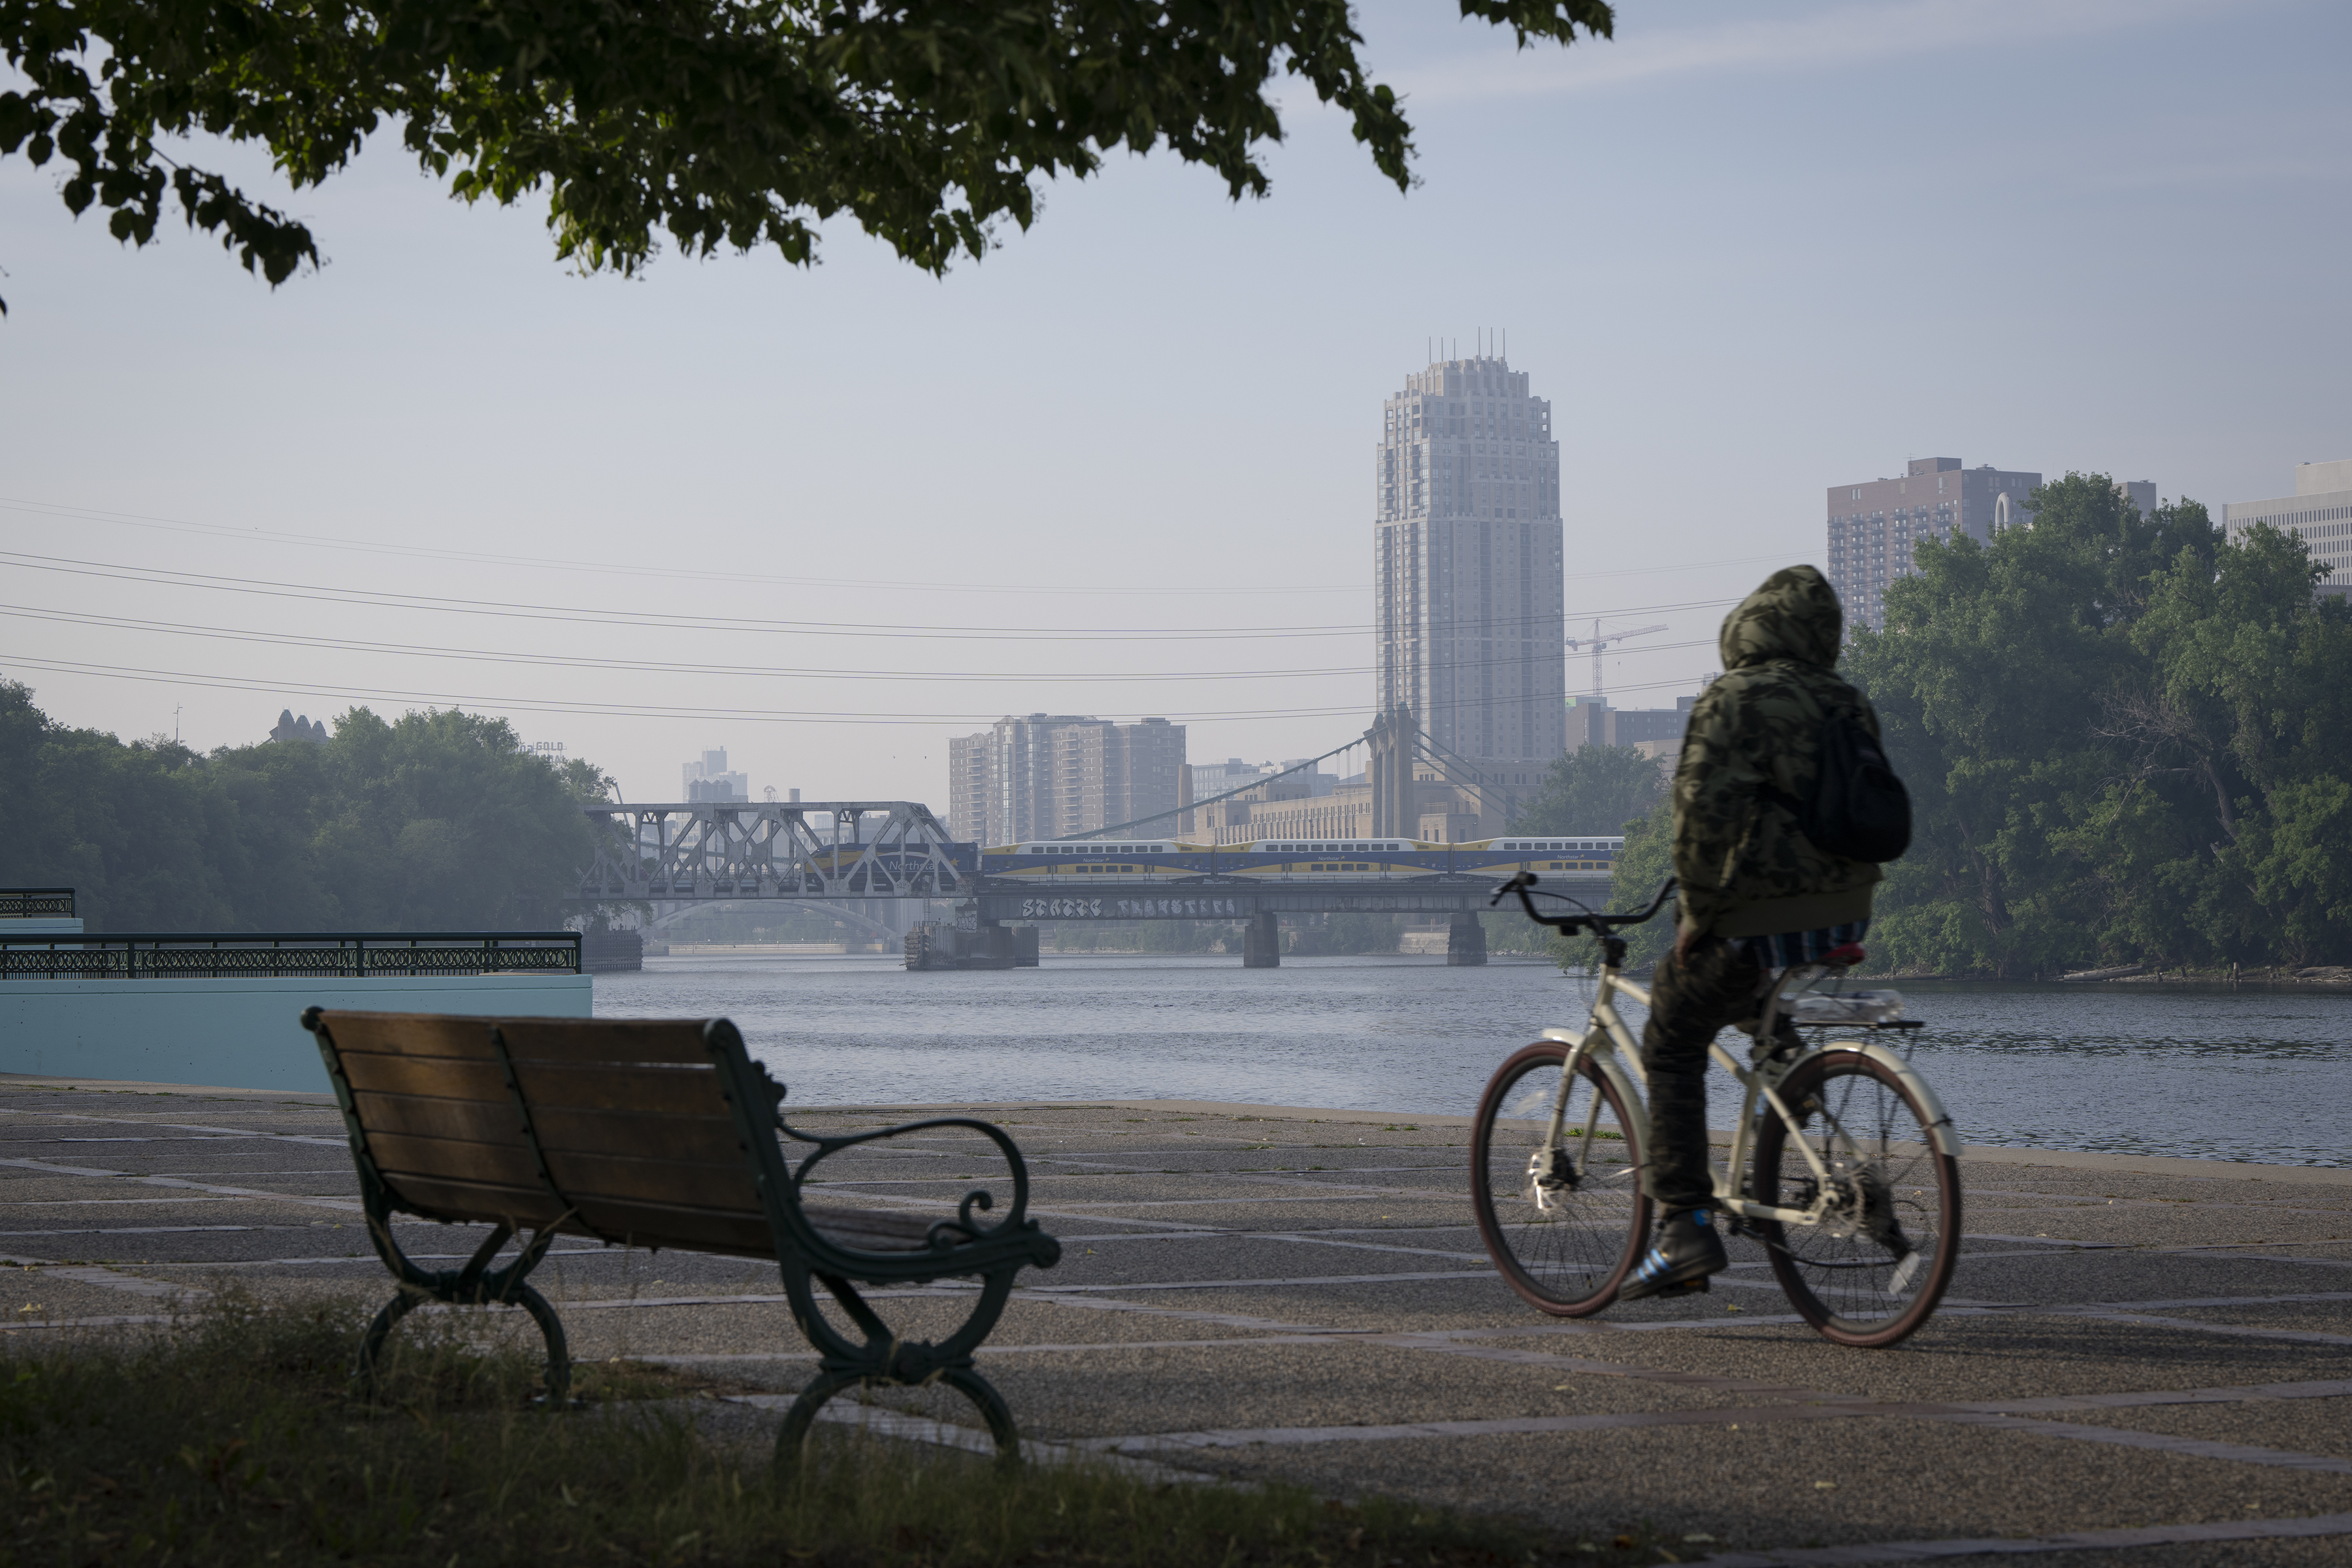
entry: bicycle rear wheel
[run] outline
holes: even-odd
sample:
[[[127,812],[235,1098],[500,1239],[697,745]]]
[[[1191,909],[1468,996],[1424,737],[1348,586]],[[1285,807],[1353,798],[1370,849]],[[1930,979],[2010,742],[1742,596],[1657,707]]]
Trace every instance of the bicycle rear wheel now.
[[[1546,1146],[1551,1108],[1559,1100],[1569,1047],[1544,1041],[1517,1052],[1497,1069],[1482,1097],[1473,1134],[1471,1159],[1474,1205],[1482,1238],[1503,1278],[1525,1300],[1548,1314],[1567,1317],[1587,1316],[1609,1306],[1649,1229],[1650,1203],[1639,1184],[1643,1147],[1615,1088],[1588,1058],[1570,1088],[1558,1143]]]
[[[1797,1311],[1826,1339],[1850,1347],[1878,1348],[1899,1342],[1928,1319],[1948,1286],[1958,1255],[1962,1195],[1956,1159],[1936,1149],[1922,1109],[1895,1068],[1857,1050],[1831,1048],[1801,1061],[1779,1085],[1780,1095],[1800,1118],[1804,1140],[1827,1169],[1832,1199],[1818,1226],[1756,1221],[1777,1279]],[[1822,1184],[1779,1117],[1767,1110],[1759,1123],[1750,1192],[1760,1202],[1793,1208],[1810,1207]]]

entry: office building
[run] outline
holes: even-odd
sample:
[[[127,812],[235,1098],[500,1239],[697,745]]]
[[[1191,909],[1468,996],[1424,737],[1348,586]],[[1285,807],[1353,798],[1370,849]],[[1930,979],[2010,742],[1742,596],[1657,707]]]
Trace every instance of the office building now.
[[[1602,698],[1584,697],[1571,700],[1569,716],[1569,749],[1572,752],[1585,745],[1633,747],[1654,756],[1675,754],[1697,697],[1694,694],[1679,698],[1672,709],[1614,709]]]
[[[1438,746],[1485,769],[1517,762],[1540,768],[1565,750],[1565,640],[1559,458],[1549,403],[1531,395],[1528,377],[1496,356],[1433,362],[1386,401],[1375,466],[1376,699],[1382,712],[1403,707]]]
[[[1193,827],[1181,837],[1188,843],[1226,845],[1271,840],[1339,841],[1376,837],[1372,785],[1365,773],[1343,777],[1299,773],[1254,784],[1232,799],[1195,808]],[[1404,815],[1407,837],[1426,843],[1456,843],[1491,838],[1507,831],[1533,789],[1452,776],[1426,760],[1414,761],[1412,798]]]
[[[700,760],[682,764],[684,800],[688,802],[748,800],[750,796],[747,773],[729,771],[727,753],[723,748],[703,752]]]
[[[1249,763],[1236,756],[1221,763],[1190,763],[1180,771],[1180,810],[1175,829],[1178,837],[1189,839],[1196,833],[1196,814],[1192,808],[1196,802],[1211,800],[1278,771],[1274,763]]]
[[[2352,459],[2297,464],[2294,495],[2269,500],[2228,503],[2223,508],[2227,535],[2235,542],[2256,521],[2295,534],[2309,543],[2315,560],[2334,569],[2320,584],[2318,592],[2342,597],[2352,592]]]
[[[1092,717],[1036,713],[1000,720],[990,731],[950,740],[949,826],[955,837],[992,845],[1065,837],[1146,818],[1138,832],[1172,837],[1184,761],[1184,727],[1158,717],[1126,725]]]
[[[1828,576],[1839,596],[1848,624],[1883,627],[1886,587],[1914,571],[1913,548],[1919,540],[1963,535],[1988,542],[1998,526],[2021,525],[2031,515],[2024,509],[2028,495],[2042,482],[2040,473],[1993,469],[1990,464],[1969,471],[1958,458],[1931,458],[1911,460],[1905,476],[1837,486],[1828,489]]]

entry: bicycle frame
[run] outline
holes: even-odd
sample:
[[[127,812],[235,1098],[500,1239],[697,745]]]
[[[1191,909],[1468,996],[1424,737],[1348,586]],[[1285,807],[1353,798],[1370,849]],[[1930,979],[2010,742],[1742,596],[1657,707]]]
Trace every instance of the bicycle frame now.
[[[1769,1056],[1752,1066],[1742,1063],[1718,1041],[1709,1045],[1709,1057],[1742,1086],[1741,1109],[1725,1163],[1709,1168],[1718,1206],[1740,1218],[1808,1226],[1819,1225],[1836,1195],[1837,1184],[1797,1117],[1777,1091],[1777,1084],[1800,1064],[1829,1050],[1849,1050],[1874,1058],[1897,1074],[1918,1100],[1938,1153],[1955,1156],[1960,1152],[1948,1115],[1933,1090],[1899,1054],[1874,1042],[1842,1040],[1819,1043],[1780,1061]],[[1622,977],[1613,964],[1603,963],[1585,1030],[1545,1029],[1540,1037],[1570,1046],[1546,1128],[1544,1149],[1559,1148],[1568,1097],[1586,1059],[1613,1083],[1646,1152],[1651,1135],[1646,1102],[1647,1079],[1637,1044],[1613,1005],[1620,991],[1647,1007],[1650,993]],[[1817,1196],[1804,1210],[1756,1202],[1738,1192],[1739,1173],[1747,1168],[1760,1120],[1759,1102],[1780,1119],[1812,1173]],[[1780,1006],[1782,984],[1773,986],[1755,1037],[1770,1038]],[[1790,972],[1783,981],[1809,984],[1827,970],[1816,964]],[[1588,1156],[1601,1106],[1596,1095],[1582,1133]],[[1824,1105],[1819,1114],[1834,1126],[1833,1115]]]

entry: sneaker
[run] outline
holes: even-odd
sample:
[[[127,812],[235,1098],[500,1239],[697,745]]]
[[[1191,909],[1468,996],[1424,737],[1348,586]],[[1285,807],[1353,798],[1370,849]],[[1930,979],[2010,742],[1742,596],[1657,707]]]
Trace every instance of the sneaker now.
[[[1700,1208],[1669,1213],[1662,1222],[1655,1242],[1617,1290],[1618,1301],[1634,1300],[1663,1294],[1676,1294],[1706,1289],[1706,1278],[1727,1266],[1727,1254],[1713,1228],[1711,1209]]]

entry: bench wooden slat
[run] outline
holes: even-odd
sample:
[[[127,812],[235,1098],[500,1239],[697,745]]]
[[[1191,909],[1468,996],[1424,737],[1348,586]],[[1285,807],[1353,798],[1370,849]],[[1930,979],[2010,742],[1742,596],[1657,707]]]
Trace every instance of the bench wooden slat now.
[[[639,1247],[711,1251],[760,1259],[774,1258],[774,1237],[763,1212],[757,1215],[710,1212],[667,1205],[650,1205],[609,1199],[582,1203],[581,1219],[605,1236],[624,1238]]]
[[[615,1063],[659,1063],[712,1068],[711,1060],[699,1021],[523,1019],[500,1021],[499,1027],[510,1057],[518,1062],[539,1060],[572,1064]]]
[[[516,1148],[528,1147],[520,1130],[520,1117],[509,1094],[494,1101],[469,1100],[354,1090],[354,1103],[372,1143],[382,1134],[407,1134],[427,1137],[452,1137],[483,1142],[511,1142]]]
[[[425,1014],[336,1012],[331,1024],[336,1047],[342,1052],[373,1052],[415,1058],[446,1058],[494,1062],[498,1059],[489,1027],[493,1020],[482,1017]]]
[[[593,1200],[613,1198],[656,1204],[667,1203],[712,1211],[763,1213],[748,1163],[725,1165],[548,1151],[548,1164],[556,1187],[569,1199],[583,1205]]]
[[[389,1175],[420,1175],[448,1181],[482,1183],[546,1191],[531,1152],[519,1138],[508,1142],[481,1142],[445,1137],[426,1137],[388,1132],[370,1134],[369,1146],[380,1170]]]
[[[526,1230],[553,1224],[561,1213],[544,1186],[518,1187],[487,1183],[453,1181],[424,1174],[385,1173],[384,1179],[404,1202],[431,1212],[433,1215],[469,1223],[512,1223]],[[565,1230],[586,1228],[567,1224]]]
[[[926,1215],[896,1211],[869,1210],[836,1205],[803,1202],[802,1209],[819,1234],[843,1247],[869,1251],[914,1251],[928,1248],[929,1227],[946,1215]]]
[[[519,1079],[527,1069],[530,1084],[548,1094],[547,1103],[573,1110],[727,1116],[713,1072],[668,1067],[619,1068],[603,1064],[572,1067],[541,1062],[518,1068]],[[341,1063],[356,1095],[399,1095],[444,1101],[471,1101],[512,1108],[512,1098],[499,1065],[343,1051]]]
[[[446,1058],[420,1058],[343,1049],[339,1053],[344,1075],[353,1089],[512,1105],[500,1067],[493,1060],[472,1061]]]
[[[747,1164],[734,1123],[726,1115],[656,1114],[638,1110],[586,1110],[535,1105],[531,1118],[541,1145],[551,1152],[581,1152],[710,1163],[742,1173]]]

